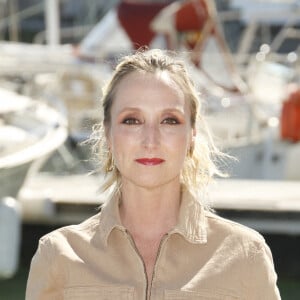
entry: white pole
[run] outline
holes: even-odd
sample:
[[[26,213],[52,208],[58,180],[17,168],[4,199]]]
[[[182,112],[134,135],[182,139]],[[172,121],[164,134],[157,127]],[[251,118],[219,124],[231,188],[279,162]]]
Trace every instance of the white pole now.
[[[45,8],[46,28],[46,41],[48,45],[53,46],[60,44],[60,19],[58,0],[45,0]]]

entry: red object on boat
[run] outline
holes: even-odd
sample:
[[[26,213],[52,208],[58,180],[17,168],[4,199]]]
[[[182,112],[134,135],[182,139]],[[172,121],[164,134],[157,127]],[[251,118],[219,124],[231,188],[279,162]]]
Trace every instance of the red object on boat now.
[[[290,140],[288,141],[296,142],[300,141],[300,88],[298,88],[298,89],[292,92],[286,101],[283,102],[283,105],[281,115],[281,138],[285,140]]]
[[[207,35],[203,33],[208,25],[208,20],[209,22],[210,17],[206,0],[190,0],[182,3],[180,9],[176,13],[175,18],[175,22],[176,30],[180,33],[185,33],[185,43],[190,49],[194,49],[199,43],[203,43]],[[209,31],[211,33],[213,33],[213,25]]]
[[[183,2],[180,8],[176,13],[175,22],[177,31],[185,31],[200,30],[203,28],[209,17],[208,9],[206,3],[206,1],[202,0],[193,0],[189,1]]]
[[[151,42],[155,35],[155,33],[151,30],[149,25],[157,13],[163,8],[169,4],[168,2],[159,3],[153,2],[137,2],[127,0],[129,1],[123,1],[118,5],[117,10],[118,18],[122,26],[131,40],[135,49],[137,49],[143,46],[149,46]]]

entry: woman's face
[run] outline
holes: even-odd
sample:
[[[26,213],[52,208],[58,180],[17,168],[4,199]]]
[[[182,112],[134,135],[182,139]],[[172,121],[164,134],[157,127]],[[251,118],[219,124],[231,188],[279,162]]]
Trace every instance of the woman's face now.
[[[168,184],[179,184],[180,176],[184,161],[191,144],[192,137],[194,133],[190,123],[190,113],[189,104],[185,102],[184,94],[165,72],[156,75],[148,73],[144,74],[136,71],[124,77],[118,85],[111,109],[111,123],[107,131],[108,143],[117,167],[120,172],[123,185],[130,184],[148,189],[155,188]]]

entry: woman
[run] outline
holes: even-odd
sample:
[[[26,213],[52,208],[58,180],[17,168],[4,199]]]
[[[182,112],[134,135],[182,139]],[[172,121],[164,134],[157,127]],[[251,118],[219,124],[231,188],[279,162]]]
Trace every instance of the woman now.
[[[64,227],[43,237],[32,261],[27,288],[26,299],[181,299],[280,299],[270,250],[258,233],[243,226],[221,218],[206,209],[203,200],[205,188],[212,176],[219,173],[213,161],[218,153],[205,135],[204,123],[197,114],[200,108],[197,93],[182,62],[170,55],[159,50],[150,50],[125,57],[119,64],[110,82],[104,91],[103,102],[103,124],[99,139],[100,161],[107,175],[103,186],[104,190],[110,190],[111,196],[101,212],[79,225]]]

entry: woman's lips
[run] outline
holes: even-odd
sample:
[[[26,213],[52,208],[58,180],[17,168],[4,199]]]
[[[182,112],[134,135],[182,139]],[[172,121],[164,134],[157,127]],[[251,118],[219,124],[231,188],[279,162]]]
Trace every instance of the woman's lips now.
[[[144,165],[151,166],[160,164],[164,162],[164,160],[159,158],[138,158],[140,159],[136,159],[136,163],[137,162]]]

